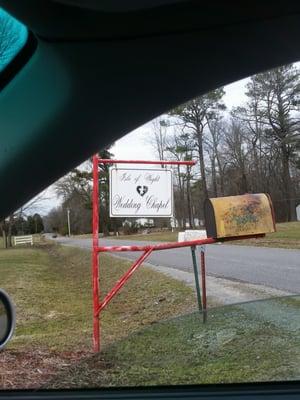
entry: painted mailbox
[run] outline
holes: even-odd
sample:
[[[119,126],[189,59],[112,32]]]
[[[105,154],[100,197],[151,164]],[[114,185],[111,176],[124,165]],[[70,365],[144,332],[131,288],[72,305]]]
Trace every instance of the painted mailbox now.
[[[272,202],[268,194],[247,194],[241,195],[207,199],[204,205],[204,210],[206,223],[207,237],[219,238],[223,238],[263,234],[276,232]]]

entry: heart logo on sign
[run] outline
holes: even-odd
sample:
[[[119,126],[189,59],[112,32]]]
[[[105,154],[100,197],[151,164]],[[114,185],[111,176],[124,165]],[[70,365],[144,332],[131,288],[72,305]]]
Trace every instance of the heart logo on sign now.
[[[136,189],[138,193],[140,196],[144,196],[147,192],[148,191],[148,187],[144,185],[142,186],[141,187],[140,185],[136,187]]]

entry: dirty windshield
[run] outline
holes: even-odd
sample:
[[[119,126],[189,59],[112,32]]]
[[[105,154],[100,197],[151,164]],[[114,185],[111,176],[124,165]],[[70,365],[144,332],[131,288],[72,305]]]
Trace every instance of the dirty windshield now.
[[[93,388],[131,386],[300,380],[300,128],[300,65],[294,62],[214,90],[177,107],[149,122],[87,159],[29,202],[0,222],[0,287],[10,296],[16,311],[16,329],[0,353],[0,389],[44,388]],[[2,13],[9,30],[0,37],[0,46],[24,43],[15,33],[15,27],[24,35],[23,28]],[[1,66],[8,62],[18,45],[2,56]]]

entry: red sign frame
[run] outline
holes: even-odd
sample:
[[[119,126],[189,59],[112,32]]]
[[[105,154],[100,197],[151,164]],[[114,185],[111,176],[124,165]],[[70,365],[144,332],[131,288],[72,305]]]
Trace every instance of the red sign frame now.
[[[198,246],[232,240],[240,240],[248,237],[240,237],[224,239],[217,239],[211,238],[181,242],[164,243],[152,245],[114,246],[99,246],[99,164],[117,164],[172,165],[179,165],[192,166],[197,163],[194,161],[174,161],[156,160],[152,161],[140,160],[122,160],[102,159],[97,155],[93,155],[93,188],[92,201],[93,205],[92,224],[93,237],[92,244],[92,277],[93,299],[93,348],[95,352],[100,351],[100,316],[102,311],[130,278],[133,274],[149,256],[154,251],[165,250],[174,248],[191,247],[192,251]],[[119,279],[111,290],[107,293],[102,301],[100,301],[99,278],[99,256],[101,252],[122,252],[125,251],[136,251],[142,253],[123,276]],[[206,300],[206,284],[205,255],[202,248],[200,255],[202,287],[202,302],[203,320],[206,320],[207,301]],[[260,237],[265,235],[257,235],[254,237]]]

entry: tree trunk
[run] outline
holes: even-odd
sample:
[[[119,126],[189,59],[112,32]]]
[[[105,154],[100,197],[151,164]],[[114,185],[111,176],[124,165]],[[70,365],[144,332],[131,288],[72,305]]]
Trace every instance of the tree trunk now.
[[[242,191],[243,193],[247,193],[249,190],[248,191],[248,186],[247,177],[245,172],[243,169],[242,173],[241,182]]]
[[[12,228],[13,218],[11,215],[9,218],[8,226],[7,243],[7,247],[12,247]]]
[[[296,219],[296,208],[294,192],[290,173],[289,164],[289,155],[288,150],[285,144],[281,144],[282,162],[282,179],[284,187],[284,193],[287,210],[287,220],[290,221],[295,221]]]
[[[8,248],[7,237],[5,230],[2,231],[3,241],[3,245],[6,250]]]
[[[3,243],[3,247],[6,248],[7,248],[7,239],[5,221],[2,221],[0,224],[1,229],[2,231]]]
[[[201,176],[203,195],[204,193],[204,199],[208,198],[208,194],[206,177],[205,168],[204,158],[203,149],[203,139],[202,134],[199,129],[197,133],[198,149],[199,159]]]
[[[185,192],[185,187],[184,180],[182,180],[182,192],[181,205],[182,215],[181,213],[182,219],[182,228],[185,229],[186,229],[186,209]]]
[[[191,168],[187,167],[187,203],[188,211],[189,227],[193,229],[194,227],[192,213],[191,197],[190,182],[190,169]]]
[[[177,169],[178,177],[179,193],[181,205],[180,209],[180,213],[178,213],[178,222],[180,226],[181,229],[185,229],[186,225],[185,218],[184,197],[184,187],[180,173],[180,167],[178,164]]]
[[[216,157],[218,168],[220,180],[220,188],[221,196],[224,196],[225,191],[224,190],[224,169],[222,167],[219,156],[217,154]]]
[[[214,197],[218,197],[217,180],[216,173],[215,162],[215,158],[213,153],[213,156],[211,158],[211,163],[212,177],[212,181],[213,187]]]

